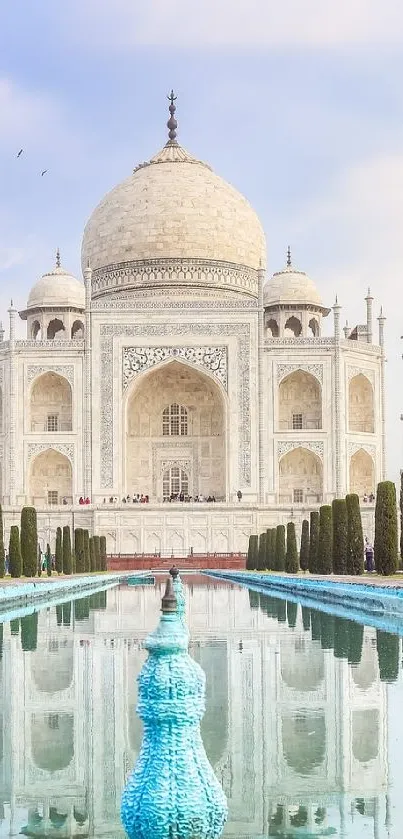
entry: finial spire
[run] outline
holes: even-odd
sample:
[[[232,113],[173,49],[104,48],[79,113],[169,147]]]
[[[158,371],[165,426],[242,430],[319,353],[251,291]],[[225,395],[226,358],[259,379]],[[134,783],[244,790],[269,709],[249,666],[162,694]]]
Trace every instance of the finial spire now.
[[[175,613],[177,610],[177,602],[174,589],[173,584],[172,576],[168,576],[166,583],[166,587],[164,595],[162,599],[162,606],[161,610],[164,614],[167,613]]]
[[[291,267],[292,266],[291,255],[291,250],[290,246],[288,246],[287,253],[287,261],[286,263],[287,267]]]
[[[169,107],[170,117],[167,123],[167,126],[169,130],[169,135],[168,144],[173,145],[177,145],[177,121],[175,117],[176,107],[174,103],[177,98],[175,95],[173,89],[167,97],[170,103]]]
[[[61,265],[60,252],[59,248],[57,248],[56,255],[56,268],[60,268]]]

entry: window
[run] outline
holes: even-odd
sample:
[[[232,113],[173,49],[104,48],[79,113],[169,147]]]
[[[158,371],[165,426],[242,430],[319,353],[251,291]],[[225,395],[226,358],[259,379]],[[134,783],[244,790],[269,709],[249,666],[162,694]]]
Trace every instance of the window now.
[[[189,482],[187,473],[178,466],[173,466],[164,472],[163,479],[163,495],[164,499],[168,499],[181,495],[188,496],[189,492]]]
[[[163,436],[187,436],[188,432],[188,420],[187,409],[175,403],[164,409],[163,414]]]
[[[58,503],[58,491],[54,490],[50,490],[47,494],[48,498],[48,504],[51,505],[57,505]]]
[[[59,715],[57,714],[49,714],[48,717],[48,727],[53,730],[55,730],[59,729]]]
[[[52,414],[51,414],[47,416],[47,431],[50,432],[54,432],[59,430],[58,427],[58,415]]]
[[[293,502],[296,503],[303,503],[303,490],[301,489],[294,489],[293,492]]]
[[[292,426],[293,430],[301,430],[303,427],[303,419],[302,414],[293,414],[292,417]]]

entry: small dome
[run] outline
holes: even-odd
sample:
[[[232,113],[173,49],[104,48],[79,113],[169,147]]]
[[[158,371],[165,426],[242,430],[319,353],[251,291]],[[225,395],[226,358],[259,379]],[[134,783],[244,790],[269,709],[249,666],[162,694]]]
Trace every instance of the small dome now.
[[[60,258],[57,254],[56,264],[55,268],[51,271],[43,275],[30,291],[26,310],[40,308],[72,308],[81,310],[85,308],[85,290],[84,285],[68,272],[60,265]]]
[[[297,305],[304,304],[309,304],[315,307],[323,307],[322,301],[314,283],[305,272],[298,270],[292,266],[290,252],[288,252],[287,264],[281,271],[274,273],[270,280],[264,285],[264,306],[274,306],[278,304],[293,304]]]

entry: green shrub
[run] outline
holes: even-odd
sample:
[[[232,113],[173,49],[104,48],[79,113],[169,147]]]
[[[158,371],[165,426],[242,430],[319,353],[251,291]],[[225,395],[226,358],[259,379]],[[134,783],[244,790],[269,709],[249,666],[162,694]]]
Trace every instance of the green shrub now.
[[[260,571],[264,571],[266,566],[266,533],[265,531],[259,535],[258,552],[258,558],[257,569]]]
[[[399,674],[399,652],[400,640],[398,635],[393,634],[376,629],[376,635],[377,649],[380,678],[382,682],[393,682],[397,681]]]
[[[321,635],[321,613],[315,609],[311,609],[311,636],[313,641],[320,641]]]
[[[57,625],[60,626],[62,625],[63,617],[63,609],[61,604],[57,604],[59,605],[56,605],[56,615]]]
[[[275,567],[275,544],[276,528],[268,528],[266,535],[266,569],[272,571]]]
[[[308,567],[311,574],[318,574],[318,560],[319,538],[319,528],[320,518],[319,511],[315,511],[311,511],[310,516],[310,534],[309,557],[309,563]]]
[[[93,536],[89,538],[90,560],[90,571],[93,572],[96,570],[96,560],[95,553],[94,538]]]
[[[359,624],[354,621],[349,621],[349,645],[348,660],[351,665],[359,665],[361,661],[364,629],[363,625]]]
[[[71,624],[71,611],[72,603],[73,602],[69,601],[67,602],[62,604],[62,615],[63,625],[66,626],[70,626]]]
[[[102,570],[101,569],[100,545],[100,538],[97,534],[93,537],[94,541],[95,565],[95,569],[98,571]]]
[[[309,608],[304,606],[301,606],[303,628],[305,631],[309,631],[311,626],[311,613]]]
[[[286,601],[279,598],[276,598],[276,600],[277,620],[281,623],[286,622],[287,617],[286,606]]]
[[[301,536],[300,553],[300,558],[299,563],[302,571],[307,571],[309,566],[309,522],[306,518],[302,522]]]
[[[348,527],[347,573],[351,575],[356,575],[363,574],[364,570],[364,544],[361,515],[359,499],[358,494],[350,494],[346,496]]]
[[[55,559],[55,569],[58,574],[62,573],[63,569],[63,558],[62,535],[62,530],[59,526],[56,531]]]
[[[296,540],[295,523],[293,522],[287,522],[287,541],[286,546],[285,569],[286,572],[292,574],[297,574],[299,570],[299,564],[297,544]]]
[[[66,526],[64,526],[62,531],[63,535],[62,545],[63,553],[63,573],[66,575],[70,575],[72,572],[72,559],[71,536],[70,528],[67,524]]]
[[[335,617],[335,623],[334,654],[336,658],[344,658],[348,659],[349,654],[350,640],[349,620],[339,617]]]
[[[24,652],[33,651],[37,650],[38,620],[38,613],[35,612],[28,615],[21,617],[21,647]]]
[[[74,547],[76,563],[76,573],[80,573],[80,574],[85,572],[85,564],[84,541],[84,530],[81,528],[76,528],[75,531],[75,547]]]
[[[89,532],[86,528],[84,531],[84,551],[85,565],[84,570],[86,573],[90,571],[90,557],[89,536]]]
[[[15,618],[10,621],[10,629],[11,635],[17,635],[19,634],[20,626],[20,620],[19,618]]]
[[[324,505],[320,507],[319,515],[320,517],[319,526],[318,559],[317,565],[319,574],[332,574],[332,509],[330,505]]]
[[[376,497],[375,520],[375,531],[374,552],[375,568],[378,573],[384,575],[391,575],[397,572],[398,558],[398,531],[397,524],[396,491],[395,484],[391,481],[385,481],[378,484]]]
[[[22,572],[22,561],[20,543],[19,527],[13,524],[10,529],[9,552],[9,569],[11,577],[16,578],[20,577]]]
[[[248,589],[249,604],[252,611],[253,610],[257,610],[260,606],[260,597],[259,593],[251,589]]]
[[[34,507],[23,507],[21,511],[21,523],[20,538],[22,561],[23,574],[28,577],[36,576],[38,569],[38,546],[37,523],[37,515]]]
[[[246,569],[249,570],[254,570],[252,565],[253,559],[253,542],[253,538],[251,534],[249,537],[248,544],[248,548],[246,562]]]
[[[100,535],[100,551],[101,571],[106,571],[107,569],[107,553],[106,540],[106,536],[102,535],[101,537]]]
[[[5,556],[4,537],[3,514],[1,504],[0,506],[0,578],[4,577],[5,573]]]
[[[333,529],[332,550],[332,555],[333,573],[343,575],[347,573],[348,537],[348,523],[347,504],[345,499],[334,499],[332,503],[332,525]]]
[[[323,612],[320,615],[320,636],[321,646],[323,650],[329,649],[333,649],[334,645],[334,616]]]
[[[286,546],[285,545],[285,525],[278,525],[276,529],[275,557],[275,571],[284,571],[285,569]]]

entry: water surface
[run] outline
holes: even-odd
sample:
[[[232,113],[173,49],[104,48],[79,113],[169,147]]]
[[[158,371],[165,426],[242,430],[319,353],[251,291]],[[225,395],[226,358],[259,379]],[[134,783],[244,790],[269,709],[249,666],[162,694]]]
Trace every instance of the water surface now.
[[[201,727],[206,750],[229,800],[229,819],[224,835],[243,838],[332,836],[359,839],[400,839],[403,834],[403,796],[400,790],[403,764],[403,712],[400,638],[384,632],[225,583],[189,575],[186,590],[192,656],[200,662],[207,676],[207,710]],[[143,730],[135,712],[137,692],[136,677],[146,657],[141,645],[146,634],[158,624],[162,581],[154,587],[120,587],[0,625],[1,656],[0,671],[1,720],[0,733],[0,836],[19,835],[57,837],[123,837],[119,816],[121,790],[138,754]]]

